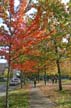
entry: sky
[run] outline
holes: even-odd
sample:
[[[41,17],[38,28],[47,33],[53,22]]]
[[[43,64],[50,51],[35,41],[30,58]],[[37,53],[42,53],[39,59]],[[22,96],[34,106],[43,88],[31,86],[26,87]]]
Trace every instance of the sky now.
[[[70,1],[68,0],[62,0],[62,2],[66,4],[66,3]]]
[[[27,12],[27,15],[29,15],[29,14],[34,12],[37,11],[33,8]],[[0,63],[6,63],[8,61],[4,59],[3,58],[2,60],[0,56]],[[15,6],[16,8],[19,4],[19,0],[15,0]],[[68,0],[62,0],[62,2],[66,4],[66,3],[70,1]],[[3,21],[0,17],[0,26],[3,25],[2,23]],[[63,42],[67,42],[67,41],[64,37]],[[37,1],[35,0],[31,0],[35,2]],[[5,27],[6,29],[6,26],[4,24]]]

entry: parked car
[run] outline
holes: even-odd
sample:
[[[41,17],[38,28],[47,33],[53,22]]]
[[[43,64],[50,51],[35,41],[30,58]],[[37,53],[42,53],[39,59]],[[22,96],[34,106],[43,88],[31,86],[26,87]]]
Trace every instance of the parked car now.
[[[14,78],[12,79],[11,80],[9,85],[11,86],[14,86],[20,84],[20,79],[18,78]]]

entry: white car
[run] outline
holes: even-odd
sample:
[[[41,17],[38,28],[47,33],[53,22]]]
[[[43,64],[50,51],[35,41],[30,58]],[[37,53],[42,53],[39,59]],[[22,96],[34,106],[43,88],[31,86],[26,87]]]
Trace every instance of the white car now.
[[[14,78],[9,82],[11,83],[8,85],[13,86],[20,84],[20,79],[18,78]]]

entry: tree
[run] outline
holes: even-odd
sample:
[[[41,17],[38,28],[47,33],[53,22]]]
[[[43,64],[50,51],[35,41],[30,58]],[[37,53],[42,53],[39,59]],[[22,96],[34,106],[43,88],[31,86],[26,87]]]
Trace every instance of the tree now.
[[[49,49],[48,55],[51,55],[48,57],[52,58],[53,62],[55,60],[56,62],[58,74],[59,84],[59,90],[62,90],[61,77],[60,62],[63,57],[65,57],[66,51],[65,51],[67,48],[67,44],[63,44],[63,42],[62,42],[64,37],[67,37],[65,36],[71,32],[68,30],[68,28],[70,25],[69,23],[68,25],[69,19],[69,12],[65,5],[60,2],[62,1],[54,0],[46,0],[48,1],[44,0],[39,0],[39,2],[42,7],[43,14],[41,22],[41,28],[43,24],[43,20],[46,19],[45,21],[45,25],[44,25],[46,29],[46,33],[47,33],[51,30],[55,30],[55,34],[51,34],[50,38],[49,36],[49,41],[47,38],[47,52]]]
[[[0,9],[0,17],[2,18],[3,22],[3,26],[0,27],[0,45],[2,46],[2,50],[0,52],[1,55],[4,55],[8,62],[8,74],[7,79],[6,96],[6,103],[5,108],[8,108],[8,95],[9,83],[9,79],[11,67],[12,61],[19,57],[20,55],[24,55],[23,54],[28,52],[29,50],[29,46],[30,48],[33,44],[37,44],[40,41],[45,38],[45,29],[46,28],[42,29],[41,30],[39,25],[42,12],[41,7],[39,6],[34,6],[37,8],[37,12],[32,21],[30,25],[28,25],[26,21],[26,24],[24,18],[25,14],[26,10],[25,12],[27,5],[26,7],[27,2],[26,0],[24,1],[22,0],[17,8],[15,10],[14,1],[15,0],[6,0],[4,1],[3,1],[1,6],[0,7],[1,11]],[[54,29],[53,31],[49,31],[51,32],[47,35],[46,39],[47,38],[49,34],[54,33]]]
[[[13,57],[14,56],[12,55],[17,56],[17,52],[15,55],[15,53],[19,48],[20,50],[22,46],[23,47],[21,43],[20,45],[21,39],[22,39],[20,35],[22,35],[22,32],[24,32],[25,26],[24,28],[25,24],[23,18],[24,13],[26,6],[26,1],[22,1],[20,4],[19,9],[14,10],[14,0],[9,0],[11,1],[5,0],[2,5],[3,6],[0,6],[1,9],[0,16],[2,18],[4,26],[5,24],[6,26],[6,28],[2,27],[0,29],[0,45],[5,47],[4,48],[4,50],[3,48],[0,52],[0,54],[5,56],[5,57],[8,61],[8,73],[7,80],[6,95],[6,103],[5,108],[8,108],[8,97],[9,81],[9,77],[11,66],[11,62]],[[7,50],[5,49],[7,46],[8,48]],[[18,36],[17,34],[18,31]],[[17,49],[16,47],[17,45]]]

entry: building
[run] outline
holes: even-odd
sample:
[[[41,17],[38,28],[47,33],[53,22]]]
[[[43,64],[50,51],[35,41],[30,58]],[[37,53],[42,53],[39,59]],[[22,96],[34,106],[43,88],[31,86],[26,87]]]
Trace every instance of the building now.
[[[7,60],[3,59],[0,59],[0,75],[3,75],[5,71],[6,68],[8,67]]]

